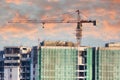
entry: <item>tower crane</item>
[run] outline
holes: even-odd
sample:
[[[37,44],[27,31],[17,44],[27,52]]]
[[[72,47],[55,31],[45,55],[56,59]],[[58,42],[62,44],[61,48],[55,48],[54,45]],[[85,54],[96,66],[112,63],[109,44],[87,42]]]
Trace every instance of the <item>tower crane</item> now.
[[[80,16],[80,11],[78,10],[76,10],[77,14],[77,20],[66,20],[68,21],[60,20],[18,20],[16,21],[12,20],[7,22],[10,23],[42,23],[44,27],[45,22],[46,23],[77,23],[76,32],[76,33],[77,46],[80,46],[80,44],[82,36],[82,23],[93,23],[94,26],[96,26],[96,20],[82,20]]]

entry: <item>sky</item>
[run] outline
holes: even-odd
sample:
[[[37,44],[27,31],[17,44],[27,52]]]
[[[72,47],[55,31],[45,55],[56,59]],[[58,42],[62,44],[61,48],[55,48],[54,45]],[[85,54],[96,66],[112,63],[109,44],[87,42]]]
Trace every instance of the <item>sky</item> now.
[[[88,46],[104,46],[105,43],[114,42],[120,42],[120,0],[1,0],[0,3],[0,50],[4,48],[6,46],[20,46],[20,45],[32,47],[38,45],[39,41],[38,40],[42,41],[45,40],[50,40],[55,41],[59,40],[64,41],[69,41],[76,42],[75,32],[77,24],[75,23],[55,23],[47,24],[46,22],[43,29],[43,25],[39,23],[8,23],[8,21],[26,20],[30,19],[31,20],[45,20],[43,19],[52,20],[62,20],[62,19],[66,20],[77,19],[77,15],[76,10],[80,10],[81,14],[81,19],[86,20],[96,20],[98,25],[94,26],[89,23],[83,24],[82,29],[83,29],[82,34],[82,36],[81,45]]]

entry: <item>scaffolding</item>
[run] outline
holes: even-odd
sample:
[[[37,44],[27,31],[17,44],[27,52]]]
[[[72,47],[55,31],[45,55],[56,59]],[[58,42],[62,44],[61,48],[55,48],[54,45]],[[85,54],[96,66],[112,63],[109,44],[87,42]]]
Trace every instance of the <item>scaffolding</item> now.
[[[38,61],[39,65],[38,72],[39,73],[38,76],[37,80],[76,80],[76,75],[77,77],[76,73],[77,57],[77,49],[72,47],[67,48],[69,47],[41,47],[39,51],[38,57]]]
[[[95,57],[97,62],[96,62],[95,66],[96,66],[95,70],[96,69],[95,73],[96,75],[96,80],[119,80],[120,78],[120,48],[115,48],[111,47],[113,48],[100,48],[95,52],[97,52]]]
[[[87,60],[87,64],[86,62],[87,69],[86,67],[87,72],[86,75],[86,80],[93,80],[93,48],[88,48],[86,49],[87,53],[87,58],[86,56]]]

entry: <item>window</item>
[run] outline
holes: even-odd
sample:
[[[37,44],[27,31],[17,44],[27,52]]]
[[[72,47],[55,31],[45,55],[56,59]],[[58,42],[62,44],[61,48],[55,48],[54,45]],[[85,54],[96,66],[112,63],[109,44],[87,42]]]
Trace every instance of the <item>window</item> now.
[[[10,72],[12,72],[12,69],[10,67]]]
[[[85,77],[84,79],[80,79],[83,80],[87,80]]]
[[[7,48],[5,49],[7,54],[8,54],[12,53],[12,49],[11,48]]]
[[[83,77],[84,76],[84,72],[79,72],[79,77]]]
[[[23,48],[23,50],[27,50],[27,48]]]
[[[10,73],[10,78],[12,78],[12,75]]]
[[[35,71],[33,71],[34,76],[35,75]]]
[[[85,65],[87,62],[87,58],[85,56],[84,61],[85,59]]]
[[[22,58],[27,58],[27,54],[22,54]]]
[[[35,78],[32,79],[35,80]]]
[[[84,70],[84,65],[77,65],[79,66],[79,70]]]
[[[87,76],[87,72],[85,72],[85,76]]]
[[[13,48],[13,51],[15,54],[20,52],[20,48]]]
[[[85,57],[87,54],[87,52],[85,51],[79,51],[79,56]]]
[[[35,64],[33,64],[33,68],[35,68]]]

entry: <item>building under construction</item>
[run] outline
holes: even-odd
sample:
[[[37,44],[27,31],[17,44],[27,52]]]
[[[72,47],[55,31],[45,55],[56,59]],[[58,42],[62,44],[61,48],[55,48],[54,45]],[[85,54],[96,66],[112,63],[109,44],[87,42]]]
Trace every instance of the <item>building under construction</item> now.
[[[5,50],[0,52],[0,80],[119,80],[120,78],[120,43],[110,43],[106,44],[106,47],[94,47],[96,48],[90,47],[76,47],[76,44],[75,44],[71,42],[58,41],[54,42],[48,41],[49,42],[45,41],[41,43],[41,45],[33,47],[31,51],[30,48],[24,47],[16,47],[12,46],[10,47],[6,47],[3,49]]]
[[[48,80],[48,79],[51,80],[75,80],[76,76],[76,74],[74,73],[76,73],[77,57],[77,50],[75,48],[61,47],[41,47],[40,50],[40,54],[37,56],[39,56],[38,60],[40,70],[39,68],[38,72],[39,70],[39,77],[38,75],[39,80],[45,80],[43,79]]]
[[[52,46],[51,42],[43,42],[47,44],[45,44],[39,47],[34,47],[33,52],[33,60],[32,64],[34,68],[33,68],[32,72],[33,70],[34,75],[32,80],[119,80],[120,78],[120,69],[119,71],[120,65],[119,61],[120,59],[120,48],[119,44],[115,44],[109,43],[111,44],[106,44],[106,47],[94,47],[96,48],[90,47],[74,47],[67,45],[68,46],[60,45],[62,44],[56,46],[53,44],[54,46]],[[36,52],[37,51],[39,52]]]
[[[68,44],[68,42],[52,42],[48,41],[50,42],[44,42],[44,44],[38,48],[39,47],[33,47],[31,55],[32,59],[32,63],[31,66],[32,70],[31,74],[32,78],[30,79],[35,80],[92,80],[92,52],[92,48],[90,49],[86,49],[89,47],[78,47],[80,48],[73,46],[69,45],[63,45],[67,43]],[[71,44],[73,45],[74,43],[69,42],[69,44]],[[86,54],[89,53],[91,54]]]
[[[95,72],[95,76],[94,74],[95,78],[95,80],[120,80],[120,43],[108,43],[110,44],[106,44],[106,47],[98,48],[96,49],[95,56],[95,65],[94,63],[95,70],[94,68]]]
[[[5,47],[4,50],[4,80],[30,80],[30,48],[24,47],[18,47],[12,46],[14,47],[10,46],[12,47]]]

